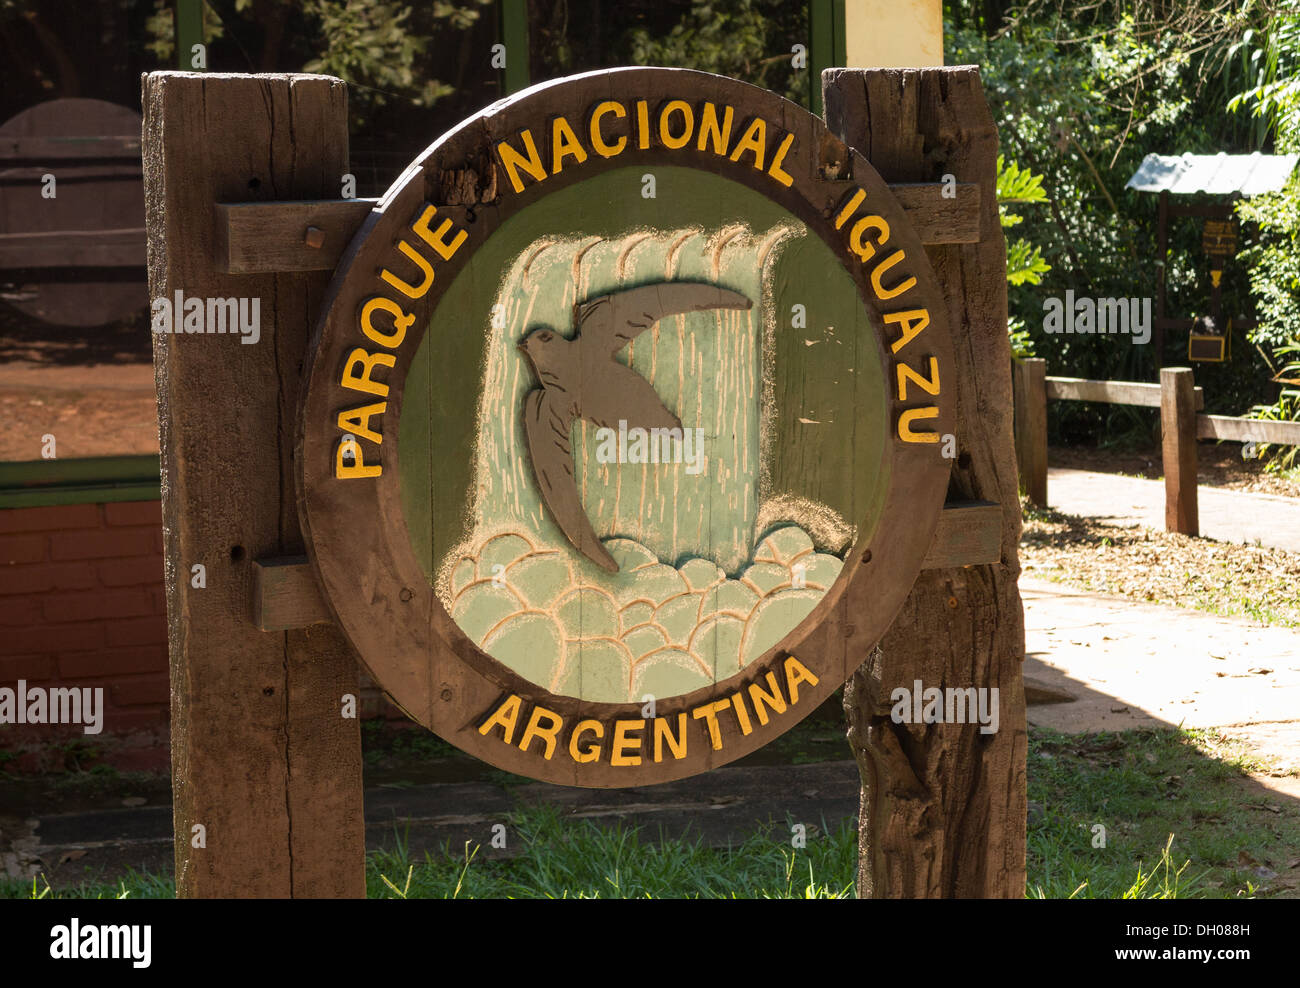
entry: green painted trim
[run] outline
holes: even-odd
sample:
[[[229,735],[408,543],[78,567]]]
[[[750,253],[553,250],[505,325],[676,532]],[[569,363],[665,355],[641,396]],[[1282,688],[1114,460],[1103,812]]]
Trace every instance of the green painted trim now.
[[[846,23],[845,0],[809,0],[808,8],[809,24],[809,43],[808,62],[810,78],[810,111],[819,116],[823,115],[823,107],[821,85],[821,72],[827,68],[844,66],[847,60],[846,47]]]
[[[502,75],[506,94],[516,93],[528,87],[531,80],[529,60],[529,26],[527,0],[500,0],[500,39],[506,49],[506,62]]]
[[[832,65],[842,67],[847,65],[847,44],[846,5],[845,0],[832,0],[832,12],[834,27],[834,45]]]
[[[112,456],[0,463],[0,509],[84,503],[101,503],[160,499],[160,459],[157,455]]]
[[[204,43],[203,14],[203,0],[175,0],[174,11],[177,65],[179,69],[192,72],[191,55],[193,45]]]

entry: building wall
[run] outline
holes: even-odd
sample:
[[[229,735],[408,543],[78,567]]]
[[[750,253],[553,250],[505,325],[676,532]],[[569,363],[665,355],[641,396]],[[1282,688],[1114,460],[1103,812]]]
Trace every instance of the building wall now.
[[[148,731],[166,744],[170,695],[160,500],[0,509],[0,686],[13,688],[21,678],[28,686],[102,688],[105,708],[101,740]],[[85,736],[80,725],[0,725],[0,749],[14,742],[31,743]],[[363,674],[358,708],[360,718],[406,719]]]
[[[166,609],[164,593],[160,501],[30,507],[0,510],[0,685],[12,686],[21,678],[31,686],[104,687],[104,735],[165,729],[169,704]],[[4,729],[21,736],[82,734],[79,726],[12,726]]]

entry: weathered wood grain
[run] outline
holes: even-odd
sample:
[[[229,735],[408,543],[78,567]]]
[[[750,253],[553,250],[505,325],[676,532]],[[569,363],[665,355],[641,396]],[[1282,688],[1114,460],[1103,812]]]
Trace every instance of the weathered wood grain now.
[[[377,199],[301,201],[218,204],[217,238],[214,245],[218,270],[236,273],[251,273],[331,270]],[[955,198],[945,198],[942,183],[907,183],[889,186],[924,245],[977,242],[979,235],[980,209],[979,186],[957,185]],[[305,243],[304,233],[312,225],[324,233],[324,243],[317,249]],[[842,183],[847,191],[853,183]]]
[[[253,565],[254,581],[252,598],[254,623],[261,631],[282,631],[332,621],[329,610],[316,584],[312,567],[305,555],[256,560]]]
[[[145,257],[145,228],[135,228],[103,230],[77,230],[0,234],[0,269],[27,268],[59,268],[93,266],[112,267],[142,267]]]
[[[1016,451],[1022,485],[1032,503],[1040,507],[1047,507],[1048,464],[1047,401],[1049,393],[1045,378],[1046,362],[1043,358],[1030,358],[1013,363]]]
[[[215,262],[218,270],[233,273],[332,271],[355,232],[378,201],[374,199],[338,199],[294,202],[246,202],[217,204]]]
[[[141,154],[141,142],[138,136],[131,134],[119,136],[88,133],[84,135],[0,137],[0,161],[95,160],[138,160]]]
[[[982,210],[980,185],[973,183],[960,183],[953,189],[948,189],[941,183],[889,183],[890,191],[899,202],[924,245],[975,243],[979,241]],[[945,191],[952,191],[952,196],[945,196]]]
[[[1283,445],[1300,445],[1300,421],[1276,421],[1212,415],[1196,415],[1196,433],[1198,438],[1243,442],[1264,443]]]
[[[262,339],[253,346],[227,335],[155,335],[172,694],[172,750],[177,892],[181,897],[364,896],[364,840],[358,721],[341,717],[342,697],[358,692],[358,669],[346,642],[333,626],[264,634],[249,618],[254,558],[302,553],[291,450],[299,392],[298,373],[327,278],[316,274],[233,276],[215,270],[210,245],[216,235],[214,203],[264,194],[309,199],[331,194],[348,166],[346,90],[341,80],[316,76],[157,72],[142,80],[150,294],[260,298]],[[196,589],[189,576],[194,563],[206,566],[206,586]],[[206,846],[194,847],[195,826],[204,827]]]
[[[942,569],[996,563],[1002,559],[1002,506],[986,502],[960,502],[947,504],[940,516],[933,543],[922,564],[923,570]]]
[[[9,294],[5,303],[32,317],[55,325],[98,326],[146,308],[148,300],[145,278],[144,212],[140,150],[141,117],[134,109],[95,99],[61,98],[31,106],[0,125],[0,170],[5,180],[0,202],[0,269],[26,272],[12,277],[23,281],[23,291]]]
[[[1046,377],[1047,399],[1086,401],[1160,408],[1162,403],[1162,385],[1151,383],[1091,380],[1060,377]],[[1194,387],[1194,404],[1197,411],[1204,407],[1203,389]]]
[[[863,775],[858,893],[865,897],[1022,897],[1025,877],[1026,734],[1022,672],[1025,630],[1018,591],[1020,516],[1013,433],[1004,249],[994,190],[998,138],[974,66],[927,69],[827,70],[822,76],[829,129],[866,156],[888,182],[937,181],[945,172],[981,186],[982,239],[978,244],[931,248],[927,251],[947,298],[957,366],[959,456],[953,470],[949,494],[1001,505],[1001,561],[990,566],[924,571],[877,649],[846,685],[845,706],[850,721],[849,736]],[[918,678],[926,685],[1000,689],[1000,730],[983,736],[975,724],[908,725],[892,723],[890,695],[895,686],[910,688]]]
[[[1199,534],[1197,478],[1197,430],[1193,383],[1193,371],[1189,368],[1161,368],[1161,412],[1162,456],[1165,479],[1166,502],[1165,513],[1166,530],[1194,536]]]

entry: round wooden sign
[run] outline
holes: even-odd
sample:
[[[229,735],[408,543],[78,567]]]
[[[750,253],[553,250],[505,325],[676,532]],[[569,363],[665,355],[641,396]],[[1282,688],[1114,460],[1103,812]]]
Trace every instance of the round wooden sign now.
[[[303,524],[324,595],[371,675],[410,716],[464,750],[513,773],[576,786],[631,786],[677,779],[745,756],[799,722],[850,675],[895,616],[921,568],[945,497],[949,471],[941,437],[954,431],[953,369],[945,303],[920,242],[879,174],[806,111],[765,90],[695,71],[637,68],[587,74],[535,87],[492,106],[439,139],[405,171],[365,222],[337,269],[310,368],[297,448]]]

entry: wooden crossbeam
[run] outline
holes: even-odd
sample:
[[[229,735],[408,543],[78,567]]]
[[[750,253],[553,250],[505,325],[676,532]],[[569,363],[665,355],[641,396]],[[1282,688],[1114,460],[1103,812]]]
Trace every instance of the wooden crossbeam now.
[[[215,264],[222,272],[238,274],[304,272],[332,270],[359,226],[379,199],[351,199],[252,203],[217,204]]]
[[[1276,421],[1212,415],[1197,415],[1196,420],[1196,433],[1198,438],[1243,442],[1265,443],[1283,445],[1300,445],[1300,421]]]
[[[0,269],[20,269],[86,267],[143,267],[146,260],[146,235],[144,227],[101,230],[72,230],[0,234]]]
[[[347,200],[284,201],[217,204],[216,267],[225,273],[245,274],[333,270],[358,227],[379,200],[364,198]],[[978,243],[980,232],[980,187],[973,184],[957,184],[954,197],[946,198],[940,183],[903,183],[890,185],[890,190],[899,201],[924,245]]]
[[[303,555],[259,559],[253,563],[252,621],[261,631],[282,631],[333,621],[332,615],[319,591],[310,561]],[[931,548],[923,563],[923,569],[938,569],[991,564],[1000,561],[1002,513],[999,505],[988,502],[961,502],[947,504],[940,517]]]
[[[132,160],[139,162],[141,158],[141,137],[137,135],[96,135],[92,136],[39,136],[5,137],[0,140],[0,161],[85,160]]]
[[[1088,401],[1149,407],[1161,407],[1161,385],[1153,383],[1105,381],[1057,377],[1046,377],[1047,399]],[[1204,408],[1203,389],[1197,386],[1194,390],[1196,410]]]

